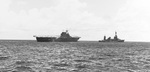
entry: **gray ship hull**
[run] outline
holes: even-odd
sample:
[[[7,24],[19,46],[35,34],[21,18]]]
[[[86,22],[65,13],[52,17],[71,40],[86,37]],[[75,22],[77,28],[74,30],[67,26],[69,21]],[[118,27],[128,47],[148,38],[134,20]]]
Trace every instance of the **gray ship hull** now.
[[[55,41],[58,42],[76,42],[80,39],[78,38],[59,38]]]
[[[37,42],[53,42],[57,39],[56,38],[52,37],[36,37]]]
[[[113,41],[109,41],[99,40],[99,42],[124,42],[124,40]]]

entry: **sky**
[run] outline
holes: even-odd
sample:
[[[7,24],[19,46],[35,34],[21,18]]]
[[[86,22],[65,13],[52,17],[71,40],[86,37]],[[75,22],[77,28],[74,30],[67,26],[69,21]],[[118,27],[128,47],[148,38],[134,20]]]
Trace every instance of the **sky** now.
[[[97,41],[103,39],[103,36],[106,35],[106,37],[113,37],[116,30],[117,34],[118,32],[118,36],[120,39],[124,39],[127,41],[150,41],[150,1],[148,0],[0,0],[0,39],[29,39],[34,40],[36,39],[32,36],[35,35],[60,35],[61,31],[69,30],[70,35],[76,36],[80,36],[82,38],[79,40],[95,40]]]

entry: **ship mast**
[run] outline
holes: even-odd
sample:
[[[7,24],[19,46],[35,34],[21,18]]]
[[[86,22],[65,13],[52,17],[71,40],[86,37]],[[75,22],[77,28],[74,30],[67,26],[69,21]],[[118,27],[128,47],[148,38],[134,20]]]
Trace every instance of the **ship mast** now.
[[[117,36],[117,32],[115,30],[115,36]]]
[[[66,30],[67,35],[68,34],[68,30]]]
[[[117,33],[115,30],[115,35],[114,39],[117,40],[118,40]]]

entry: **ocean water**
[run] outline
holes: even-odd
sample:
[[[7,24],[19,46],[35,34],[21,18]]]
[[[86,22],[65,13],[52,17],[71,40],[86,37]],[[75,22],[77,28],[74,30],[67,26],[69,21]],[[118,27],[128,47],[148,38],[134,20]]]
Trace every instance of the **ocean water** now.
[[[150,72],[150,43],[146,42],[132,42],[116,43],[112,43],[92,42],[86,42],[88,41],[80,42],[40,42],[24,40],[25,41],[17,40],[1,40],[0,43],[0,72]]]

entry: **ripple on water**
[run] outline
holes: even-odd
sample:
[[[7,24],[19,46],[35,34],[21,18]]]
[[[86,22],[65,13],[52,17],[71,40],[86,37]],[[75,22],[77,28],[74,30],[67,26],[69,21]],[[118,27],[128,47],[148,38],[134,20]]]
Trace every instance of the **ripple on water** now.
[[[143,69],[150,70],[150,65],[145,65],[143,68]]]
[[[0,57],[0,60],[5,60],[9,59],[9,57]]]
[[[73,60],[76,62],[90,62],[92,61],[86,60]]]
[[[109,71],[111,69],[108,67],[100,66],[96,66],[96,68],[102,71]]]
[[[36,64],[36,62],[28,61],[16,61],[15,64],[18,65],[27,66],[31,66],[35,64]]]
[[[65,64],[61,63],[59,64],[54,64],[53,66],[63,67],[70,66],[69,64],[63,63]]]
[[[18,71],[33,71],[31,67],[23,66],[17,66],[15,69]]]
[[[127,66],[123,66],[127,69],[136,70],[140,70],[141,68],[136,65],[129,65]]]
[[[146,61],[150,61],[150,59],[146,59]]]

